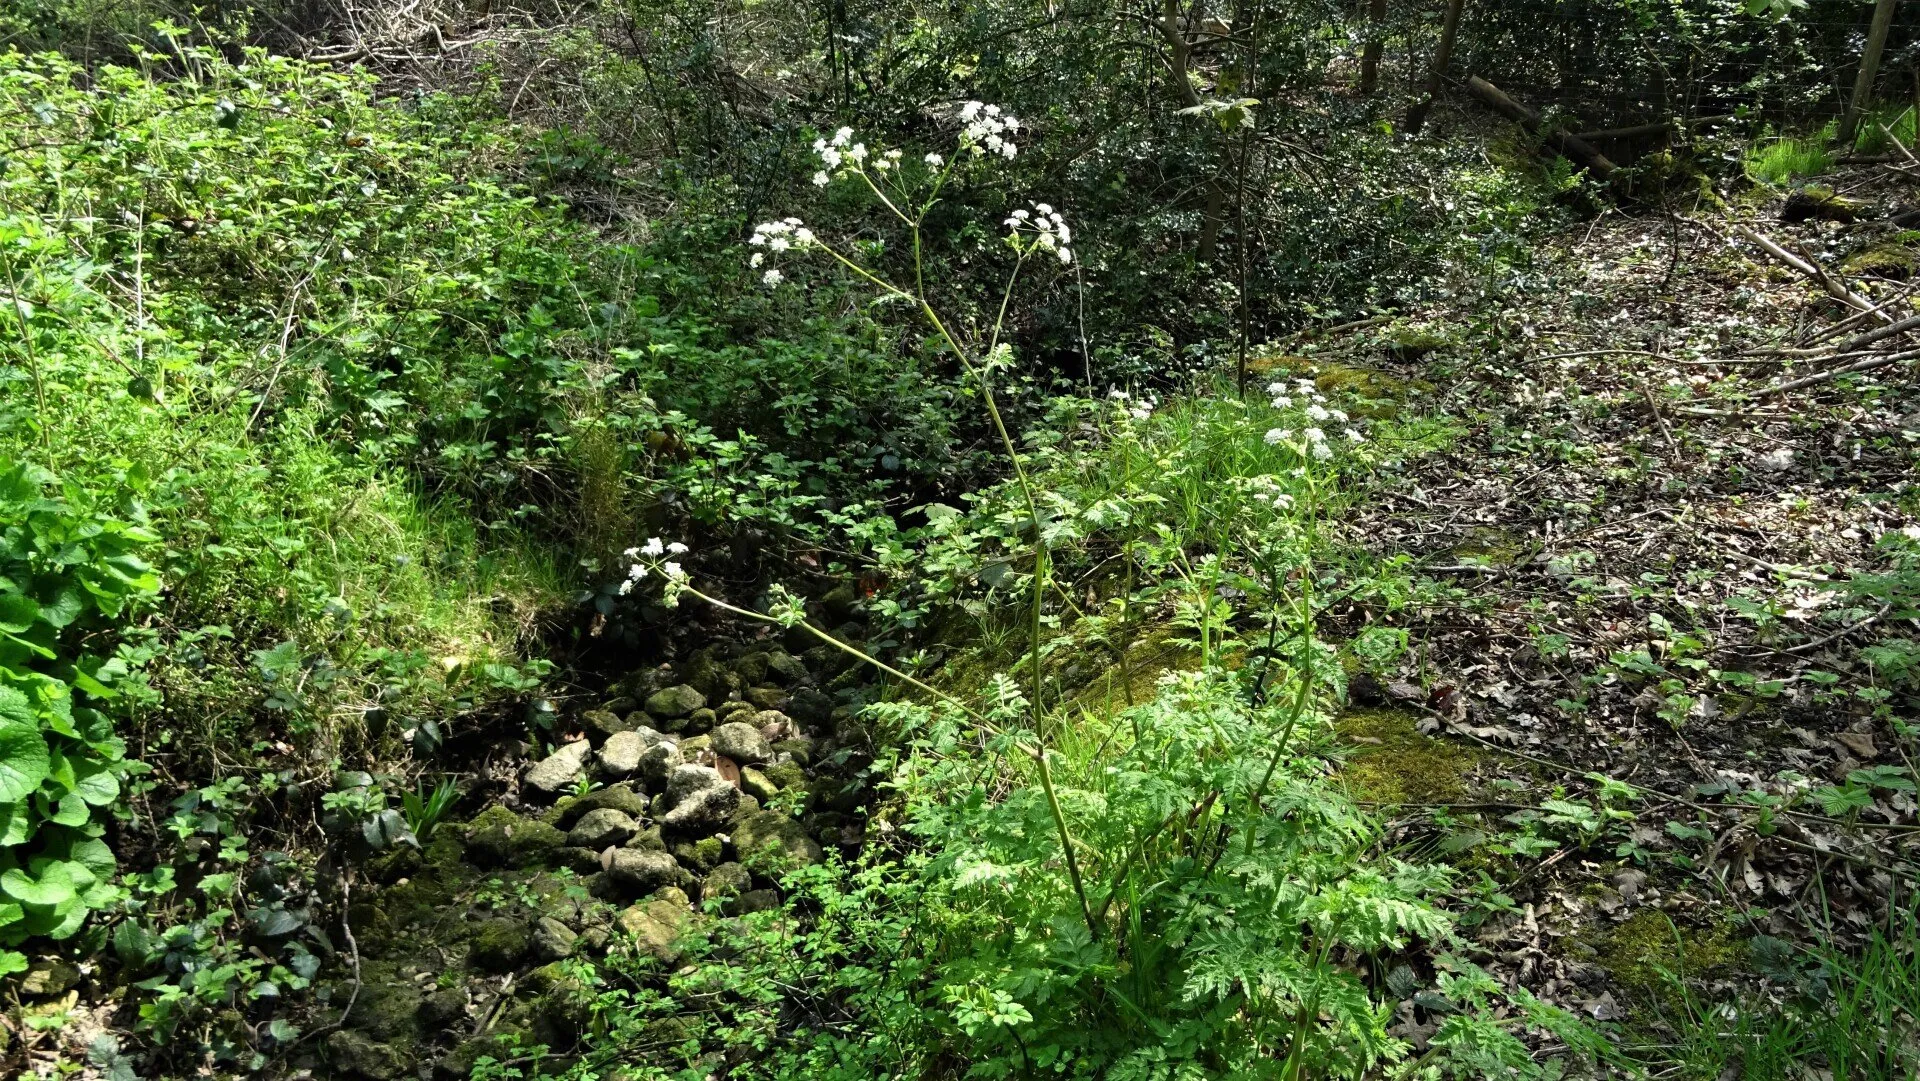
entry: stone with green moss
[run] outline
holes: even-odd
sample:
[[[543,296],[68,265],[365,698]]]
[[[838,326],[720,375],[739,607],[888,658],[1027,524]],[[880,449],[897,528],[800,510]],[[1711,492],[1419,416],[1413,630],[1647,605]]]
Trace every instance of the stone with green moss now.
[[[1418,716],[1402,709],[1351,709],[1336,719],[1335,730],[1355,747],[1339,773],[1355,798],[1385,804],[1458,802],[1469,793],[1468,781],[1483,756],[1480,751],[1419,733]]]
[[[819,844],[809,837],[800,823],[785,813],[772,810],[764,810],[752,814],[734,828],[732,840],[740,862],[751,868],[779,871],[798,865],[820,863],[824,858],[824,853]]]
[[[656,692],[646,700],[645,708],[647,713],[662,720],[681,719],[706,706],[707,696],[691,685],[681,684]]]
[[[750,766],[742,768],[740,782],[742,791],[764,802],[773,798],[779,791],[781,787],[772,782],[768,775]]]
[[[778,762],[762,767],[759,771],[776,791],[805,787],[807,783],[807,776],[798,761]],[[767,799],[754,792],[757,798]]]
[[[404,1067],[401,1058],[392,1048],[373,1040],[364,1034],[350,1029],[341,1029],[329,1035],[326,1042],[327,1058],[335,1072],[335,1076],[383,1081],[400,1076]]]
[[[477,866],[488,868],[508,867],[518,868],[544,865],[556,850],[566,844],[566,835],[550,823],[525,818],[497,805],[484,811],[470,823],[464,835],[467,858]]]
[[[526,927],[518,921],[504,918],[494,918],[483,923],[470,943],[470,962],[476,967],[492,973],[506,973],[516,968],[526,956],[530,947],[530,937]]]
[[[717,837],[710,836],[694,841],[683,841],[673,846],[671,850],[676,860],[695,875],[704,874],[720,863],[724,857],[724,843]]]

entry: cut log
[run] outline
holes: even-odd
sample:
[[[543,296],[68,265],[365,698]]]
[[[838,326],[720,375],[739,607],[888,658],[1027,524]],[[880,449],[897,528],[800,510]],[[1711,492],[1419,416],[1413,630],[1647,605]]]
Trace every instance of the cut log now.
[[[1513,99],[1490,82],[1476,75],[1469,78],[1468,89],[1482,102],[1520,125],[1530,133],[1539,134],[1547,144],[1564,157],[1585,168],[1597,178],[1608,179],[1617,168],[1611,160],[1579,136],[1551,129],[1543,130],[1540,115]]]

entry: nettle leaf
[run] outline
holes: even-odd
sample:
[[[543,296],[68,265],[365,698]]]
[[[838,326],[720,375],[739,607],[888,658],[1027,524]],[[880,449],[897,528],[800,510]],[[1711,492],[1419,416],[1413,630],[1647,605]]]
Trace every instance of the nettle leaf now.
[[[0,724],[0,802],[19,802],[36,792],[49,775],[51,756],[47,743],[35,726],[12,723]]]
[[[31,598],[21,594],[0,594],[0,630],[16,634],[24,633],[40,619],[40,606]]]

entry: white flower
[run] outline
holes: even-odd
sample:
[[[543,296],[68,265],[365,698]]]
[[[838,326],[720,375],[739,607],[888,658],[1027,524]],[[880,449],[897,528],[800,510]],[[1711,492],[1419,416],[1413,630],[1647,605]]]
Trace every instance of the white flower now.
[[[1012,142],[1004,142],[1000,148],[1003,157],[1010,160],[1016,156],[1017,148]]]
[[[1289,430],[1282,428],[1275,428],[1267,431],[1264,437],[1265,443],[1269,445],[1277,445],[1291,438],[1293,433]]]
[[[1011,218],[1017,220],[1024,221],[1031,217],[1030,212],[1024,209],[1017,209],[1011,212]]]
[[[791,247],[791,243],[785,236],[775,236],[770,241],[768,246],[775,252],[784,251]],[[1324,411],[1322,411],[1322,417],[1324,418]]]
[[[1131,397],[1126,391],[1116,387],[1110,389],[1109,398],[1120,401],[1125,401]]]
[[[846,145],[853,135],[853,128],[843,126],[837,130],[832,139],[832,147],[842,147]]]
[[[817,171],[812,178],[812,182],[817,186],[823,187],[828,185],[831,179],[828,173],[824,171]]]
[[[1318,460],[1327,460],[1333,458],[1333,452],[1330,446],[1324,442],[1317,442],[1312,444],[1311,451],[1314,458]]]
[[[1916,541],[1920,541],[1920,525],[1909,525],[1902,528],[1901,533],[1908,538]]]
[[[679,563],[672,561],[668,561],[662,564],[662,571],[667,578],[674,581],[684,581],[688,576]]]
[[[960,118],[964,121],[972,121],[979,113],[983,107],[982,103],[978,101],[969,101],[963,105],[960,111]]]
[[[1302,434],[1304,438],[1310,442],[1317,443],[1324,442],[1325,438],[1324,432],[1319,427],[1308,427],[1303,430]]]
[[[1348,428],[1343,432],[1347,439],[1356,444],[1365,442],[1363,434],[1359,431],[1353,428]]]
[[[643,547],[639,550],[641,554],[650,557],[658,557],[664,553],[664,544],[662,540],[656,537],[649,539]]]
[[[1072,259],[1072,251],[1064,246],[1059,248],[1056,254],[1059,260],[1063,264],[1069,264]]]
[[[783,274],[777,269],[768,269],[764,274],[762,278],[764,284],[769,287],[774,287],[781,283],[784,279]]]
[[[1049,204],[1043,203],[1037,203],[1033,205],[1036,212],[1043,215],[1053,215],[1053,209]]]
[[[1290,408],[1293,403],[1293,399],[1289,396],[1282,394],[1277,394],[1273,398],[1271,402],[1272,407],[1278,409]]]
[[[764,252],[756,252],[751,255],[749,263],[750,267],[757,268],[761,266],[764,260]]]
[[[1324,421],[1328,419],[1330,414],[1326,409],[1317,404],[1309,404],[1305,411],[1308,417],[1316,421]],[[780,242],[776,240],[775,244],[778,246]]]
[[[850,159],[857,163],[865,160],[868,155],[867,149],[863,143],[857,143],[846,151],[846,156]]]
[[[666,549],[667,553],[676,555],[686,553],[689,549],[686,544],[679,542],[674,542],[668,545]]]
[[[1271,395],[1279,395],[1284,394],[1287,390],[1287,383],[1276,381],[1267,385],[1266,392]]]
[[[925,156],[924,160],[929,167],[938,168],[944,166],[945,162],[944,158],[939,153],[929,153]]]
[[[843,156],[839,150],[830,147],[820,152],[821,161],[829,168],[837,168],[842,164]]]
[[[888,149],[883,156],[885,160],[897,162],[903,157],[903,152],[898,149]]]
[[[1294,499],[1290,494],[1284,493],[1275,493],[1272,498],[1273,505],[1277,509],[1283,509],[1291,507],[1294,503]]]
[[[794,241],[797,246],[804,247],[814,244],[817,238],[810,229],[802,227],[795,230]]]
[[[635,582],[631,579],[621,581],[618,589],[618,593],[623,596],[630,594]]]
[[[1334,419],[1344,423],[1349,419],[1348,415],[1343,411],[1338,409],[1334,409],[1329,411],[1331,417]]]
[[[796,229],[802,225],[801,219],[794,217],[786,217],[780,223]]]
[[[766,242],[766,237],[764,233],[757,231],[749,238],[748,243],[755,246],[764,245]]]
[[[640,564],[636,563],[629,567],[628,576],[630,580],[639,580],[645,578],[648,572],[646,567]]]

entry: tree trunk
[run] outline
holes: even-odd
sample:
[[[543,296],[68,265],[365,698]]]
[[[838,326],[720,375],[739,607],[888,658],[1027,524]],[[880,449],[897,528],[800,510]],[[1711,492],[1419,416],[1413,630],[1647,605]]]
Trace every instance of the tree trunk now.
[[[1862,116],[1871,100],[1872,90],[1898,1],[1894,0],[1878,0],[1851,98],[1840,127],[1839,140],[1842,145],[1851,147],[1855,141]]]
[[[1373,94],[1377,87],[1379,66],[1383,51],[1387,4],[1386,0],[1369,0],[1368,19],[1368,39],[1364,48],[1361,63],[1360,92],[1364,97]]]
[[[1458,27],[1465,0],[1449,0],[1440,37],[1433,60],[1422,99],[1412,106],[1404,123],[1408,135],[1417,135],[1421,129],[1434,99],[1440,91],[1456,40]]]

